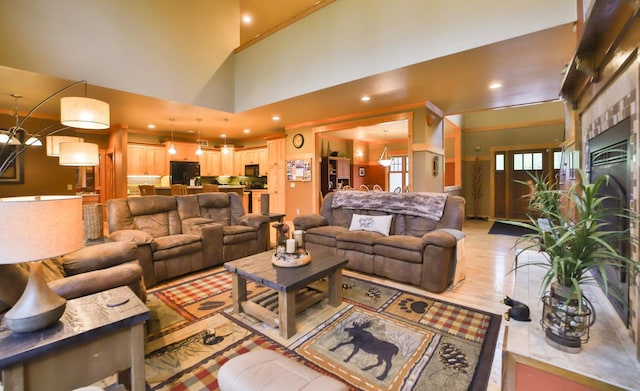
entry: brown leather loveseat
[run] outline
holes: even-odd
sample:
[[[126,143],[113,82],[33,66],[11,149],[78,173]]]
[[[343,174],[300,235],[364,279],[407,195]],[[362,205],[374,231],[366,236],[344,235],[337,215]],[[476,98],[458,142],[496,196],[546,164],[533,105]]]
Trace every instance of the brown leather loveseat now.
[[[116,199],[108,200],[106,204],[110,238],[116,241],[134,241],[138,247],[138,258],[143,268],[146,287],[150,287],[162,281],[191,272],[219,265],[224,262],[267,250],[268,217],[257,214],[245,214],[241,198],[237,194],[217,192],[178,196],[157,195]]]
[[[306,249],[311,252],[334,254],[346,257],[349,261],[347,268],[412,284],[433,292],[442,292],[453,282],[456,265],[456,247],[459,239],[465,235],[461,232],[464,216],[465,199],[461,197],[438,193],[397,193],[344,190],[326,194],[320,213],[294,217],[295,228],[304,231]]]
[[[45,279],[52,290],[62,297],[72,299],[88,295],[121,286],[128,286],[142,301],[146,301],[146,290],[142,277],[142,269],[137,260],[137,249],[135,244],[130,242],[107,242],[85,247],[72,253],[42,261]],[[16,303],[25,289],[29,275],[30,263],[0,265],[0,312]]]

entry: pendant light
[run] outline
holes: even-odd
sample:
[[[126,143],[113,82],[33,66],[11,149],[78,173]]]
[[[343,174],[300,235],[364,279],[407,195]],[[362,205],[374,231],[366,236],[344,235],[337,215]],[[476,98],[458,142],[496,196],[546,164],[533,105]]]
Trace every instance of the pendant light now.
[[[172,122],[171,129],[171,141],[170,146],[168,150],[168,153],[171,155],[175,155],[177,152],[174,143],[173,132],[174,134],[174,123],[175,119],[174,118],[170,118],[171,124]]]
[[[224,145],[222,149],[222,153],[224,154],[228,154],[229,152],[229,150],[227,146],[227,141],[226,143],[227,138],[226,134],[224,134],[220,135],[224,138]],[[225,122],[225,130],[227,126],[226,125],[228,123],[228,119],[226,117],[224,120]]]
[[[391,165],[392,161],[388,153],[387,144],[387,134],[388,130],[384,129],[385,137],[385,145],[381,155],[378,161],[379,164],[385,167],[389,167]]]
[[[201,156],[203,153],[201,146],[200,133],[200,122],[203,120],[199,118],[195,119],[198,123],[198,135],[197,144],[198,144],[197,148],[195,152],[196,155]]]

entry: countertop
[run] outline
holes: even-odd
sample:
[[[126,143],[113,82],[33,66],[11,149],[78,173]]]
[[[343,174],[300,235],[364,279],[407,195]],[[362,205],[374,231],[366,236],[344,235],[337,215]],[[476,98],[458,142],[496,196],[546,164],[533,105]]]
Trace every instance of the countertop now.
[[[640,382],[640,363],[636,357],[635,346],[621,320],[600,289],[593,286],[585,286],[585,291],[594,306],[597,318],[589,333],[590,340],[582,346],[582,351],[576,354],[566,353],[552,347],[545,342],[545,335],[540,324],[542,305],[538,292],[544,270],[540,267],[524,266],[516,271],[515,289],[513,298],[529,305],[531,310],[531,322],[519,322],[512,320],[507,323],[507,339],[504,352],[511,360],[503,360],[503,366],[513,360],[518,363],[525,363],[530,366],[552,372],[579,382],[587,381],[592,388],[601,389],[612,386],[627,390],[636,390]],[[505,390],[515,390],[515,381],[509,367],[504,380]],[[520,254],[518,263],[529,262],[528,254]]]

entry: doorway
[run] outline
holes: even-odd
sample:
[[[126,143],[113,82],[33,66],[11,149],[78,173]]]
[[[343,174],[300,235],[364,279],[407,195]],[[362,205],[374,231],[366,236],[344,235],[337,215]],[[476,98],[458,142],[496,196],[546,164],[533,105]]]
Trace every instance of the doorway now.
[[[494,218],[508,220],[529,220],[527,216],[530,190],[533,183],[531,175],[539,177],[550,178],[555,182],[561,165],[561,150],[557,147],[540,147],[512,150],[495,150],[492,154],[493,199],[492,205]]]

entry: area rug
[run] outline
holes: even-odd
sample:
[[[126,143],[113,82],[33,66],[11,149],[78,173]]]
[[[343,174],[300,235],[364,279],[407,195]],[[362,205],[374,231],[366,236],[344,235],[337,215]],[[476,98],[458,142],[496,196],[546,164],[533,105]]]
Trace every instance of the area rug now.
[[[495,221],[492,226],[488,232],[490,234],[495,234],[511,236],[522,236],[522,235],[534,233],[534,231],[530,229],[523,227],[518,226],[503,222]]]
[[[244,314],[234,314],[231,305],[231,276],[225,270],[187,278],[150,291],[148,304],[153,316],[149,327],[146,358],[146,378],[149,390],[218,390],[217,372],[224,363],[235,356],[257,349],[272,349],[300,363],[343,382],[352,390],[485,390],[488,381],[500,324],[500,316],[411,293],[355,277],[343,276],[343,305],[331,307],[325,300],[296,315],[297,333],[288,340],[279,336],[278,331]],[[258,299],[274,293],[259,284],[248,283],[249,297]],[[323,291],[326,287],[326,281],[321,280],[312,286]]]

